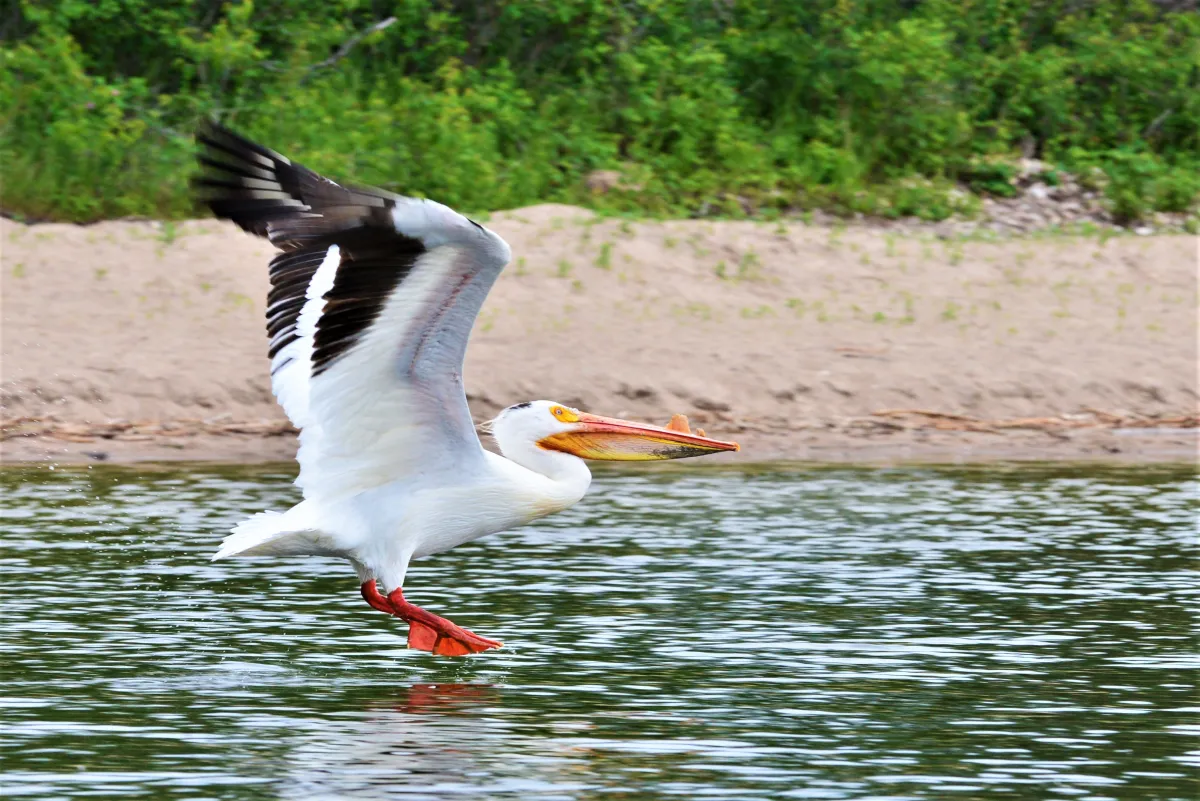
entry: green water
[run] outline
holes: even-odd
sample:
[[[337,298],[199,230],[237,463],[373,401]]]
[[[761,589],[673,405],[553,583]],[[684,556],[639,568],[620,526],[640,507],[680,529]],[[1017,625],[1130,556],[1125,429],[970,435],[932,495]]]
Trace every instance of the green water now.
[[[296,498],[288,473],[268,470],[174,471],[8,469],[0,472],[3,605],[3,794],[13,798],[366,799],[737,799],[948,798],[1195,799],[1200,788],[1195,645],[1190,629],[1197,604],[1197,484],[1188,469],[1131,468],[662,470],[603,473],[585,502],[562,515],[416,563],[406,585],[409,598],[507,645],[502,651],[454,661],[405,650],[404,625],[365,606],[350,568],[332,559],[207,560],[225,530],[248,512],[284,506]]]

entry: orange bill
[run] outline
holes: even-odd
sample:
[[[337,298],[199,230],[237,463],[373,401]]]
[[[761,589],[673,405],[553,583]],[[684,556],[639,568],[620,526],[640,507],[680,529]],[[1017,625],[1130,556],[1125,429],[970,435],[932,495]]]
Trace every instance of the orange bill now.
[[[540,448],[564,452],[586,459],[623,461],[646,461],[685,458],[705,455],[722,451],[739,451],[738,443],[712,439],[688,431],[686,419],[679,415],[666,427],[580,413],[571,430],[554,434],[537,441]]]

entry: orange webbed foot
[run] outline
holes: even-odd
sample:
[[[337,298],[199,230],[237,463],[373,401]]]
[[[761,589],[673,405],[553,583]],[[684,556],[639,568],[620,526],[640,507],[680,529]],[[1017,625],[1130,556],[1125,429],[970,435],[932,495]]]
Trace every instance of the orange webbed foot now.
[[[399,617],[409,623],[408,647],[445,656],[461,656],[501,647],[503,643],[476,634],[410,603],[405,600],[401,589],[394,590],[386,598],[379,592],[375,580],[362,584],[362,595],[372,607]]]
[[[501,642],[482,637],[449,621],[444,621],[449,626],[435,627],[419,620],[410,620],[408,646],[412,649],[431,652],[436,655],[451,656],[461,656],[501,647]]]

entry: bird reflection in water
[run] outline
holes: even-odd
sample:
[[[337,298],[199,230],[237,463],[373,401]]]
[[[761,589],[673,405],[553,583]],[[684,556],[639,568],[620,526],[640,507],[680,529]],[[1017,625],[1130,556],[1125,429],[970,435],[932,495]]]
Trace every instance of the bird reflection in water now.
[[[375,697],[358,715],[347,709],[346,717],[326,718],[324,724],[290,750],[287,760],[289,768],[281,789],[281,798],[392,798],[398,789],[415,798],[439,798],[467,793],[533,794],[552,791],[573,792],[585,787],[579,780],[591,770],[585,754],[562,748],[555,738],[535,737],[520,731],[520,725],[487,711],[504,705],[502,690],[494,685],[477,683],[420,683],[398,688],[388,697]]]
[[[469,714],[480,706],[496,706],[500,701],[500,692],[494,685],[473,683],[417,683],[406,688],[405,696],[400,702],[386,705],[390,710],[403,714]]]

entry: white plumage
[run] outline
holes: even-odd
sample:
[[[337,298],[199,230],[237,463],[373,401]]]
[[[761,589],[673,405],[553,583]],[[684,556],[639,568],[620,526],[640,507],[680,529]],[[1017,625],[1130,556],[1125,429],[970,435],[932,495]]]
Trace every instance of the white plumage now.
[[[325,304],[324,295],[332,289],[335,275],[340,259],[340,248],[332,244],[305,291],[305,302],[297,318],[296,327],[297,338],[286,345],[271,359],[272,392],[294,426],[301,429],[309,423],[309,389],[313,344],[318,320]],[[273,311],[268,307],[267,315]]]
[[[298,483],[304,500],[290,510],[261,512],[236,526],[213,557],[312,554],[339,556],[354,564],[369,604],[410,622],[409,646],[453,656],[499,646],[405,602],[401,589],[410,561],[566,508],[585,495],[591,475],[583,459],[666,459],[737,449],[735,445],[692,434],[684,421],[665,428],[597,417],[547,401],[520,403],[502,412],[491,427],[503,457],[482,449],[465,400],[461,373],[466,344],[483,300],[512,254],[500,236],[441,204],[369,189],[344,187],[214,124],[199,134],[205,173],[196,183],[215,214],[269,239],[283,251],[271,263],[272,290],[267,310],[273,392],[300,434]]]

